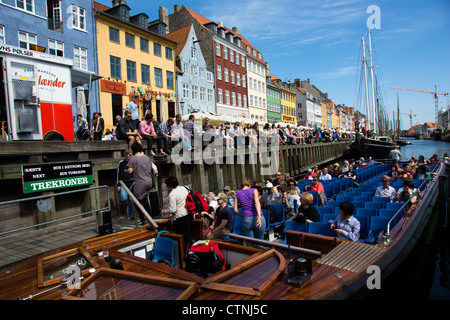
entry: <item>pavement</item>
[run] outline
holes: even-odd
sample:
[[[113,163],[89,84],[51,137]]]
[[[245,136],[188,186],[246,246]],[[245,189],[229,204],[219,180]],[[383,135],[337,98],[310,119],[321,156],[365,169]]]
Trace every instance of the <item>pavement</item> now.
[[[66,228],[59,228],[56,230],[48,232],[42,232],[38,233],[25,231],[11,239],[5,240],[0,239],[0,271],[6,271],[13,266],[40,255],[66,245],[82,240],[98,236],[98,228],[96,220],[81,223],[73,224]],[[114,215],[112,218],[113,229],[128,228],[132,229],[135,228],[135,220],[129,220],[124,216]]]

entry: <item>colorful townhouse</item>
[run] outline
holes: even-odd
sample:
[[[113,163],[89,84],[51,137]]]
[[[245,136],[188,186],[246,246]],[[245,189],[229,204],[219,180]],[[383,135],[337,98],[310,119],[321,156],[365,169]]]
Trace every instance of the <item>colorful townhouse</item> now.
[[[174,53],[177,43],[166,37],[167,30],[164,23],[149,24],[148,15],[143,12],[130,17],[130,10],[125,1],[114,0],[111,8],[98,3],[94,2],[94,14],[97,33],[98,61],[98,73],[104,77],[100,82],[100,109],[105,122],[105,127],[111,129],[117,122],[118,116],[122,116],[126,105],[131,101],[133,93],[138,95],[139,117],[143,118],[147,110],[153,114],[159,121],[164,121],[169,117],[173,117],[177,114],[175,78],[175,57]]]
[[[49,0],[45,1],[27,0],[22,1],[16,0],[1,0],[0,5],[0,45],[9,45],[73,60],[71,68],[71,84],[72,119],[75,127],[77,110],[76,104],[77,98],[77,92],[82,91],[86,105],[86,110],[83,115],[89,122],[93,113],[99,110],[97,86],[92,81],[99,79],[97,75],[95,34],[92,15],[93,9],[92,1],[86,0]]]
[[[266,81],[267,103],[267,123],[274,123],[281,122],[281,108],[282,110],[281,101],[281,88],[274,82],[277,78],[267,72],[266,77]]]
[[[214,74],[207,70],[207,66],[201,50],[197,36],[192,25],[179,29],[168,34],[167,38],[179,44],[175,49],[176,81],[176,87],[179,106],[178,111],[183,115],[200,111],[216,114],[215,94],[214,85]]]
[[[232,29],[225,27],[221,21],[213,22],[188,8],[184,6],[180,7],[175,5],[173,14],[169,15],[169,22],[168,27],[171,32],[183,28],[192,24],[199,41],[199,44],[207,66],[207,70],[215,75],[215,86],[216,108],[217,114],[222,115],[244,117],[249,118],[247,83],[247,50],[242,37],[234,26]]]
[[[266,100],[267,96],[266,91],[266,65],[263,59],[262,53],[260,52],[244,38],[242,36],[242,41],[246,47],[247,53],[247,86],[249,101],[248,105],[249,109],[249,116],[251,120],[255,120],[255,122],[263,123],[267,122],[267,105]]]

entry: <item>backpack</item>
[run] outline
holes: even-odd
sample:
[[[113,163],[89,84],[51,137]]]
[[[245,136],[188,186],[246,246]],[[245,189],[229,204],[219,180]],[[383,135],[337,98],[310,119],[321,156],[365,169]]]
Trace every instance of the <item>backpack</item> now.
[[[221,270],[226,270],[230,269],[230,263],[226,261],[224,257],[221,252],[217,243],[209,240],[195,242],[188,251],[186,261],[186,269],[187,271],[205,278]]]
[[[197,215],[197,214],[202,212],[203,211],[207,211],[209,210],[209,206],[208,204],[201,194],[197,191],[193,191],[189,189],[189,188],[185,186],[185,187],[188,191],[188,194],[186,198],[186,202],[185,207],[186,207],[189,214],[193,215]]]

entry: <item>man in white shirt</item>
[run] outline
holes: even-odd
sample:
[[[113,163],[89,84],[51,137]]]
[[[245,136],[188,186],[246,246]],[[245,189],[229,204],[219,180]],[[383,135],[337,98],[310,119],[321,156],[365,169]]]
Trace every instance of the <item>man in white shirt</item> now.
[[[382,178],[383,185],[378,187],[377,188],[375,194],[376,197],[388,197],[392,199],[395,197],[396,197],[397,193],[395,189],[391,186],[390,185],[391,178],[389,176],[385,175]]]
[[[319,176],[319,180],[331,180],[332,178],[330,174],[328,172],[328,168],[325,167],[322,172],[323,173]]]
[[[398,145],[395,145],[393,150],[390,151],[390,155],[393,160],[393,162],[398,163],[400,160],[402,155],[401,154],[399,150],[398,149]]]
[[[240,127],[240,123],[239,122],[235,122],[229,131],[229,136],[233,138],[235,142],[235,147],[238,148],[243,148],[244,146],[243,140],[244,140],[243,134]]]
[[[175,120],[174,124],[171,126],[171,130],[172,136],[175,136],[189,151],[193,150],[189,137],[187,137],[184,133],[183,125],[181,122],[182,117],[181,114],[177,114]]]

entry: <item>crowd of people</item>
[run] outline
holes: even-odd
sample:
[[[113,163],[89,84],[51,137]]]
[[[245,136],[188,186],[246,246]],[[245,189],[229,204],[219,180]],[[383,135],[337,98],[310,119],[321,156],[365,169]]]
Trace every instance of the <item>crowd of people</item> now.
[[[75,135],[77,140],[127,140],[129,149],[134,141],[147,140],[147,155],[155,155],[152,144],[155,139],[157,143],[156,155],[163,155],[170,154],[169,140],[181,142],[187,149],[192,151],[192,138],[201,135],[203,140],[214,141],[216,137],[224,138],[227,149],[233,149],[258,147],[261,142],[271,143],[273,138],[277,139],[280,144],[285,145],[314,144],[313,143],[341,141],[343,139],[354,139],[354,135],[342,132],[337,129],[307,129],[299,124],[297,127],[289,125],[284,126],[266,123],[260,125],[257,121],[253,124],[248,124],[237,122],[232,123],[228,122],[217,126],[212,125],[208,118],[203,118],[201,127],[195,124],[195,115],[190,115],[187,121],[183,122],[181,114],[177,114],[174,118],[170,117],[165,121],[160,122],[149,112],[139,121],[138,108],[136,104],[137,95],[133,95],[131,100],[125,108],[123,117],[116,116],[116,127],[112,130],[106,129],[101,113],[95,111],[90,126],[87,122],[79,113]]]

